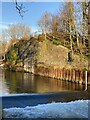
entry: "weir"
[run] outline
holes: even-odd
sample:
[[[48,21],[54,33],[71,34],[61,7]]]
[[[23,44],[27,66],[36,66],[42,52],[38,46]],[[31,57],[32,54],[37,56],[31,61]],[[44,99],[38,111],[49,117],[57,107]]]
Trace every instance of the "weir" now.
[[[90,99],[88,95],[88,91],[83,91],[81,92],[63,92],[57,93],[41,94],[25,94],[27,95],[23,94],[13,95],[0,96],[0,98],[2,101],[2,106],[3,110],[5,108],[17,107],[21,107],[23,108],[27,106],[35,106],[39,104],[45,104],[55,102],[66,102],[73,101],[81,99],[85,100]]]

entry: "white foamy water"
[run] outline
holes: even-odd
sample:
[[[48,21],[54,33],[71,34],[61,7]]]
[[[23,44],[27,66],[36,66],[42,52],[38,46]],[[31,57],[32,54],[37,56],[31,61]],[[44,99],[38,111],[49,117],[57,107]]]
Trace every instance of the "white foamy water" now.
[[[88,118],[88,104],[90,101],[90,100],[80,100],[76,101],[66,102],[60,103],[62,102],[55,103],[51,103],[39,105],[32,107],[28,106],[24,108],[14,108],[4,109],[4,117],[7,118]]]

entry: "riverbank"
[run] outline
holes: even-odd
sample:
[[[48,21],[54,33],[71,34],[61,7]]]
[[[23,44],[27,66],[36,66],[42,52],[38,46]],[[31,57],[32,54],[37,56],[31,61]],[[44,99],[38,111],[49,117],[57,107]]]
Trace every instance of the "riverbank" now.
[[[69,49],[61,45],[58,45],[58,46],[54,44],[49,40],[48,39],[44,40],[41,41],[41,40],[34,38],[29,39],[31,40],[21,40],[16,43],[11,47],[6,54],[6,59],[4,68],[7,68],[11,70],[18,71],[28,72],[32,73],[36,75],[40,75],[45,77],[49,77],[62,80],[78,83],[83,84],[85,84],[85,72],[87,69],[88,73],[88,84],[90,84],[90,70],[88,70],[88,60],[83,57],[85,56],[77,55],[76,53],[72,52],[72,62],[68,61],[68,54],[70,51]],[[15,58],[14,54],[17,56]],[[11,52],[15,52],[13,53]]]
[[[35,74],[43,76],[50,77],[57,79],[64,80],[65,81],[77,83],[82,84],[86,84],[85,82],[86,78],[86,70],[82,70],[72,69],[62,68],[62,69],[59,67],[52,67],[48,66],[50,67],[40,66],[36,66],[34,74]],[[88,80],[87,84],[89,85],[90,85],[90,71],[87,71],[87,82]]]
[[[39,75],[42,76],[56,79],[61,80],[62,80],[75,83],[82,84],[86,84],[86,80],[85,82],[86,78],[87,78],[87,83],[89,86],[90,84],[90,70],[86,70],[73,69],[69,68],[70,69],[64,68],[53,66],[46,66],[42,64],[40,64],[31,66],[26,65],[28,66],[25,65],[24,67],[20,66],[15,66],[17,67],[12,70],[11,68],[11,71],[22,72],[27,72],[31,73],[35,75]],[[2,68],[10,70],[6,65],[4,67],[4,63],[2,67]],[[86,71],[87,71],[87,77],[86,76]]]

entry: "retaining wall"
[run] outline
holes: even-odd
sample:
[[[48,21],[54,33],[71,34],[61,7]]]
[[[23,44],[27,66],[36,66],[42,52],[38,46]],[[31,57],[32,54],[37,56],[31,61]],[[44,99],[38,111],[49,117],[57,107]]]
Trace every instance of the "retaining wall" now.
[[[63,69],[59,68],[49,67],[49,68],[42,66],[38,66],[40,67],[35,67],[35,69],[34,74],[44,76],[53,78],[57,79],[61,79],[67,81],[73,82],[81,84],[85,84],[85,70],[81,70],[69,69],[61,68]],[[88,76],[87,80],[88,78],[88,84],[90,84],[90,71],[89,70],[87,74]]]

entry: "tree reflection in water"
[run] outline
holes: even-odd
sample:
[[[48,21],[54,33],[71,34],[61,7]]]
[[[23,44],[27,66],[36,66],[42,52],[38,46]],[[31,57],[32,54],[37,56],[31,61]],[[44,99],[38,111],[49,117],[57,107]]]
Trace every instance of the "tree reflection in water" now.
[[[2,92],[2,94],[6,94],[7,93],[11,94],[18,93],[43,93],[54,92],[69,91],[80,91],[84,90],[84,86],[79,84],[72,83],[67,81],[58,80],[46,77],[38,76],[36,76],[30,73],[16,72],[8,71],[4,71],[0,70],[0,84],[1,82],[3,87]]]

